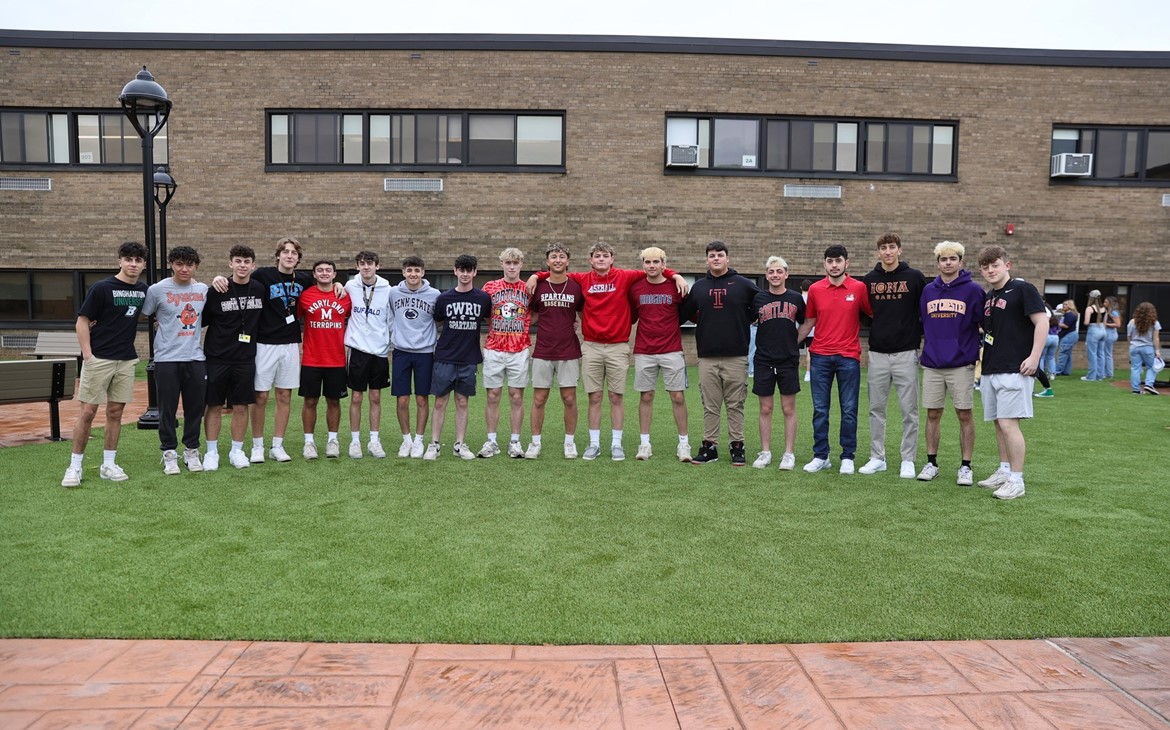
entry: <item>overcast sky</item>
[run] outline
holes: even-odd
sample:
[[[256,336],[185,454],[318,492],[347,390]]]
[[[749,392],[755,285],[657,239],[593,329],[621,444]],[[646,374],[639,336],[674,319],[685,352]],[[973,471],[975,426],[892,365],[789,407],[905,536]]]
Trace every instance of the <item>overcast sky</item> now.
[[[929,0],[726,0],[655,2],[596,0],[581,3],[546,0],[443,0],[435,3],[415,0],[344,0],[336,5],[318,0],[281,0],[275,3],[244,0],[163,0],[159,2],[116,0],[1,0],[0,27],[12,29],[83,31],[218,33],[471,33],[669,36],[1058,49],[1170,51],[1170,0]]]

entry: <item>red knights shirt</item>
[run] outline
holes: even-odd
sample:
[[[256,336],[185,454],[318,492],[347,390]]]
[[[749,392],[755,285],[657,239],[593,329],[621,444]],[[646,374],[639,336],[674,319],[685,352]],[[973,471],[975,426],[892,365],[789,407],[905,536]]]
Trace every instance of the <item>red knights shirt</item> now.
[[[531,314],[529,310],[529,297],[526,291],[526,282],[522,280],[510,283],[502,279],[486,282],[482,290],[491,297],[492,306],[488,334],[484,344],[485,349],[502,352],[513,353],[527,350],[531,344],[530,333]]]
[[[582,334],[585,341],[603,344],[625,343],[629,341],[632,324],[630,304],[628,299],[630,286],[635,282],[645,278],[645,272],[638,270],[628,270],[612,267],[606,276],[600,276],[591,269],[585,272],[569,272],[568,276],[582,287],[585,299],[585,305],[582,314]],[[537,274],[539,279],[546,279],[550,275],[546,270]],[[675,275],[675,271],[668,269],[663,274],[669,279]]]
[[[322,291],[315,285],[304,290],[298,298],[297,312],[304,325],[302,365],[313,367],[346,367],[344,339],[346,323],[351,311],[349,298],[339,299],[330,291]]]
[[[683,351],[680,326],[679,309],[682,301],[674,281],[669,279],[654,285],[644,278],[631,284],[629,295],[630,303],[638,325],[635,337],[634,354],[663,354]]]
[[[812,284],[809,290],[805,316],[810,319],[816,318],[816,333],[810,348],[811,354],[826,355],[839,355],[860,360],[861,349],[859,337],[861,312],[872,317],[872,310],[865,283],[846,275],[841,285],[833,286],[827,277]]]

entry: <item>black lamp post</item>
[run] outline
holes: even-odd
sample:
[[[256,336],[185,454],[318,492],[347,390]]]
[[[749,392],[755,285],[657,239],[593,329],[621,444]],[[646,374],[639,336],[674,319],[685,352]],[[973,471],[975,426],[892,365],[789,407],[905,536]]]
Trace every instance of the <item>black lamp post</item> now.
[[[166,92],[143,65],[142,70],[123,89],[119,97],[123,111],[142,140],[143,186],[145,244],[148,254],[146,273],[148,285],[155,283],[159,264],[155,254],[154,209],[155,199],[153,165],[153,139],[166,123],[172,107],[172,103]],[[153,369],[154,330],[152,317],[148,322],[148,335],[150,360],[147,367],[149,399],[148,407],[138,421],[139,429],[157,429],[159,419]]]

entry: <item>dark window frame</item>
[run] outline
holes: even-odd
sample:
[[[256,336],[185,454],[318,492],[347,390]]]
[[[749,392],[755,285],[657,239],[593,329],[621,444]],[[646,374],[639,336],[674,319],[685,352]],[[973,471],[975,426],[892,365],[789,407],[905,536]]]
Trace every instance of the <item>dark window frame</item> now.
[[[46,172],[67,170],[100,171],[142,171],[142,161],[109,163],[103,161],[88,163],[80,163],[80,148],[78,116],[95,115],[100,119],[107,115],[114,115],[126,119],[121,109],[112,108],[63,107],[59,108],[30,107],[0,107],[0,113],[63,115],[67,116],[68,150],[68,162],[21,162],[6,160],[0,161],[0,170],[13,171],[31,171]],[[169,136],[154,138],[154,161],[156,165],[169,163]],[[136,134],[130,137],[123,136],[123,151],[126,139],[137,141],[140,150],[141,140]],[[164,155],[159,155],[160,143],[164,146]],[[104,141],[99,141],[99,147],[104,150]],[[171,133],[168,120],[167,135]]]
[[[1057,155],[1055,133],[1059,130],[1073,130],[1079,133],[1076,153],[1093,153],[1092,175],[1085,177],[1049,177],[1049,184],[1059,186],[1122,187],[1167,187],[1170,183],[1170,178],[1147,178],[1147,163],[1150,133],[1170,133],[1170,125],[1138,125],[1126,124],[1110,125],[1088,124],[1063,124],[1053,124],[1050,139],[1050,156]],[[1097,177],[1100,160],[1098,149],[1101,144],[1101,132],[1134,132],[1139,135],[1136,153],[1138,173],[1135,177]],[[1089,151],[1080,149],[1085,132],[1092,132],[1092,140]]]
[[[77,313],[88,291],[86,284],[88,279],[89,286],[116,273],[116,269],[69,269],[64,271],[60,269],[32,268],[25,269],[9,267],[0,269],[0,274],[9,275],[13,274],[22,275],[24,279],[25,318],[19,319],[5,318],[0,314],[0,328],[15,329],[70,329],[75,325]],[[33,296],[35,289],[34,282],[37,274],[59,274],[64,273],[71,275],[71,293],[74,311],[68,319],[48,319],[35,317],[36,303]]]

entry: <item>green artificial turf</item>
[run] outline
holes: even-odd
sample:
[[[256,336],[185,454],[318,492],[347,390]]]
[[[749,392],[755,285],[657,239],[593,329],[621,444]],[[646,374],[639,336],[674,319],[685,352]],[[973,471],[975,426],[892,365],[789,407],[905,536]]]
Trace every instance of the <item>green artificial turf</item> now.
[[[120,485],[99,481],[100,430],[89,447],[83,489],[65,490],[57,486],[69,458],[67,443],[3,449],[5,481],[0,528],[0,635],[8,637],[132,637],[406,642],[577,643],[705,643],[1087,636],[1170,635],[1170,509],[1166,463],[1170,397],[1132,396],[1127,389],[1063,378],[1054,399],[1036,401],[1036,418],[1023,426],[1028,443],[1026,498],[1000,503],[987,490],[953,485],[958,461],[957,426],[952,412],[944,417],[940,477],[930,484],[898,478],[896,461],[881,475],[844,477],[833,471],[807,475],[799,469],[811,456],[811,406],[807,385],[798,399],[797,471],[732,468],[724,449],[719,462],[700,467],[675,462],[673,424],[665,393],[656,399],[653,460],[636,462],[637,416],[633,391],[626,400],[626,462],[562,460],[560,401],[551,398],[541,460],[459,460],[450,455],[452,411],[442,458],[436,463],[394,458],[399,439],[390,398],[383,413],[383,441],[390,459],[302,461],[298,399],[287,443],[295,461],[236,470],[227,465],[225,421],[220,472],[163,477],[155,433],[125,428],[118,459],[132,478]],[[979,420],[975,465],[977,480],[998,466],[993,428]],[[483,393],[472,399],[470,446],[477,449],[483,438]],[[697,386],[689,389],[691,442],[697,447],[702,429]],[[868,404],[862,383],[858,467],[868,454]],[[748,463],[758,448],[755,397],[748,397]],[[899,417],[891,399],[888,453],[895,459]],[[776,408],[775,463],[782,450],[782,420]],[[584,396],[577,447],[586,446]],[[317,443],[323,449],[323,405]]]

